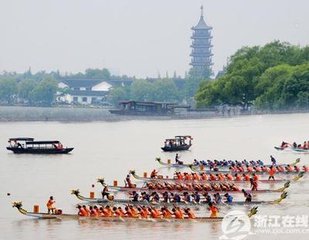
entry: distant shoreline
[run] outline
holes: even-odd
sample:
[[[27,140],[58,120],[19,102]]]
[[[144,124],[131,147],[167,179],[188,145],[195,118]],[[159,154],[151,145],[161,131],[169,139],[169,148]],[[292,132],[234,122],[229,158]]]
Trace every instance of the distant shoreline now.
[[[132,116],[111,114],[107,108],[95,108],[61,107],[32,107],[10,106],[0,106],[0,122],[27,122],[31,121],[36,122],[40,121],[53,122],[84,122],[107,121],[115,121],[138,120],[167,120],[190,119],[194,119],[227,118],[251,115],[285,114],[309,113],[309,111],[292,111],[270,112],[256,112],[248,114],[240,114],[224,115],[213,112],[195,112],[181,113],[170,116]]]

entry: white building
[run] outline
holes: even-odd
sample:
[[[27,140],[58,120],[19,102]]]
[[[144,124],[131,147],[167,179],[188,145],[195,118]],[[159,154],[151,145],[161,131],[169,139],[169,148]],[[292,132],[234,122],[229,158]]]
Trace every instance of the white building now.
[[[66,79],[59,82],[58,87],[62,89],[63,94],[58,94],[57,101],[59,102],[71,104],[83,104],[87,105],[92,104],[101,104],[106,102],[106,97],[108,93],[112,86],[112,85],[105,81],[97,79]]]

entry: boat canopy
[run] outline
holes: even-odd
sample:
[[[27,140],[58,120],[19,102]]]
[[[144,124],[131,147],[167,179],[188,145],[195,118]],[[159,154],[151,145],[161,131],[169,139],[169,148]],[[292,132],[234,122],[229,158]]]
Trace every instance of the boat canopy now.
[[[29,145],[33,145],[48,144],[58,144],[61,142],[57,141],[29,141],[31,142],[27,142],[25,143]]]
[[[9,142],[12,141],[32,141],[35,139],[33,138],[22,137],[18,138],[11,138],[10,137]]]

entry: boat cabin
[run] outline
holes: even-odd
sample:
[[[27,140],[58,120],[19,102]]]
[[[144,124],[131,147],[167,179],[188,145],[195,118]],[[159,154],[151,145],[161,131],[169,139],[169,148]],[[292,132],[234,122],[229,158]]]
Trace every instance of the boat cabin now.
[[[164,143],[164,147],[161,148],[162,150],[167,151],[172,151],[187,150],[191,147],[193,138],[191,136],[187,135],[185,136],[175,136],[175,138],[171,139],[166,139]]]
[[[132,115],[171,115],[175,113],[175,109],[177,108],[181,108],[185,109],[190,108],[190,106],[180,105],[174,104],[176,103],[157,102],[153,102],[133,101],[123,101],[118,104],[121,106],[120,109],[110,110],[110,112],[115,114]]]

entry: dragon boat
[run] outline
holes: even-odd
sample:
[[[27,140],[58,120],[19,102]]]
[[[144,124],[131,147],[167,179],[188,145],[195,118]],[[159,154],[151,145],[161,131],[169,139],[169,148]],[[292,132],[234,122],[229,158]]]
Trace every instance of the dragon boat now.
[[[182,163],[184,164],[175,163],[171,163],[169,159],[167,162],[164,162],[160,159],[162,158],[157,157],[155,160],[161,165],[167,167],[182,168],[187,167],[191,168],[192,167],[202,167],[206,169],[210,169],[210,167],[209,165],[197,164],[193,163],[189,164]],[[288,165],[293,166],[297,165],[300,161],[300,158],[298,158],[290,164],[287,163],[283,164],[279,164],[275,166],[282,166],[284,167]],[[260,167],[269,167],[273,166],[272,164],[256,165],[248,164],[248,166],[255,167],[259,166]],[[230,164],[229,164],[225,166],[220,165],[216,165],[215,168],[222,169],[227,169],[232,165]],[[244,165],[243,163],[242,165]]]
[[[162,193],[166,191],[173,193],[195,192],[199,192],[220,193],[224,193],[228,192],[235,193],[243,193],[241,188],[237,190],[225,189],[220,190],[206,189],[199,189],[195,186],[196,187],[192,186],[192,189],[168,189],[167,187],[163,189],[155,189],[144,187],[135,187],[137,186],[132,187],[122,186],[118,186],[106,185],[103,179],[98,178],[98,182],[101,183],[104,187],[107,186],[109,190],[110,189],[116,192],[134,192],[132,191],[139,192],[155,192]],[[290,185],[290,181],[288,181],[284,183],[283,187],[281,187],[277,189],[262,189],[253,191],[251,190],[246,190],[246,192],[250,192],[255,194],[260,193],[267,193],[284,192]],[[179,186],[182,187],[186,187],[184,186]]]
[[[207,207],[209,206],[207,202],[202,200],[199,203],[195,202],[188,202],[184,201],[178,202],[166,202],[162,201],[158,202],[150,202],[143,200],[137,201],[133,201],[129,199],[106,199],[90,197],[86,197],[80,194],[80,192],[77,188],[77,190],[72,190],[72,194],[76,196],[79,200],[86,202],[90,204],[113,205],[125,204],[126,205],[134,205],[138,206],[142,205],[151,206],[164,206],[171,207],[175,206],[186,207]],[[248,205],[271,204],[278,204],[288,196],[287,192],[282,192],[279,198],[274,200],[266,201],[253,201],[249,202],[241,201],[234,201],[231,203],[223,203],[223,202],[216,205],[230,206],[237,205]]]
[[[217,180],[182,180],[175,178],[163,178],[163,176],[158,177],[154,178],[146,177],[142,177],[136,174],[135,170],[130,170],[129,172],[135,179],[146,182],[155,182],[166,183],[164,182],[171,183],[216,183],[229,182],[237,184],[248,183],[249,185],[250,181],[242,180],[241,181],[237,180],[223,180],[225,181]],[[301,172],[299,174],[291,179],[280,179],[272,180],[264,179],[258,180],[258,182],[267,184],[280,183],[284,183],[288,181],[297,181],[303,177],[305,173]]]
[[[222,221],[224,217],[197,217],[194,219],[190,219],[185,217],[184,219],[168,218],[144,218],[136,217],[138,218],[128,217],[119,217],[115,216],[109,217],[90,217],[80,216],[77,214],[66,214],[62,213],[58,214],[51,214],[39,212],[32,212],[28,211],[22,207],[22,202],[13,202],[12,205],[15,209],[16,207],[20,213],[26,216],[38,219],[44,219],[67,220],[87,220],[96,221],[119,222],[211,222]],[[251,208],[248,214],[248,218],[256,214],[259,208],[255,206],[255,207]]]

